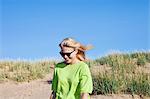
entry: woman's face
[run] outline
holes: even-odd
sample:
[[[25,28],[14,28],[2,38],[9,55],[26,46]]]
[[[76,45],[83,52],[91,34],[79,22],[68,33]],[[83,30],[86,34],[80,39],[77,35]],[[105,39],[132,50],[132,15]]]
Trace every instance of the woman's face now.
[[[73,49],[75,48],[67,47],[63,47],[62,46],[61,51],[60,53],[63,58],[64,58],[65,62],[69,64],[70,63],[76,58],[77,50]]]

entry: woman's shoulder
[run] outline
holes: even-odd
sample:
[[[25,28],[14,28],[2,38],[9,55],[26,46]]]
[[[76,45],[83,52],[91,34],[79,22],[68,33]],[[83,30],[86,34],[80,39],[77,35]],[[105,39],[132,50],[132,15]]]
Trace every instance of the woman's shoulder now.
[[[87,63],[82,61],[80,62],[80,66],[81,68],[85,68],[89,67]]]
[[[87,63],[83,61],[79,62],[83,65],[87,65]]]

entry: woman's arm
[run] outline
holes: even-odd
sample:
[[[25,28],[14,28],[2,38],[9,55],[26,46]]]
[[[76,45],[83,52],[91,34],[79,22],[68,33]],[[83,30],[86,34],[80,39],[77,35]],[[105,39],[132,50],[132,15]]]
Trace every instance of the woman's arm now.
[[[81,99],[88,99],[89,94],[87,93],[81,93]]]
[[[50,96],[50,99],[55,99],[56,97],[56,93],[53,91]]]

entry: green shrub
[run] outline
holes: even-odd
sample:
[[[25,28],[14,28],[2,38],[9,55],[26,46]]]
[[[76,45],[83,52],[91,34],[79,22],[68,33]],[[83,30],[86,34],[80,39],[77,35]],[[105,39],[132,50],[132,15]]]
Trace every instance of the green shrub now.
[[[146,61],[150,63],[150,52],[145,55],[146,59]]]
[[[104,57],[99,58],[101,59],[96,59],[95,62],[101,65],[107,64],[107,59]]]
[[[144,58],[138,58],[137,61],[137,65],[142,66],[144,66],[146,63],[146,59]]]

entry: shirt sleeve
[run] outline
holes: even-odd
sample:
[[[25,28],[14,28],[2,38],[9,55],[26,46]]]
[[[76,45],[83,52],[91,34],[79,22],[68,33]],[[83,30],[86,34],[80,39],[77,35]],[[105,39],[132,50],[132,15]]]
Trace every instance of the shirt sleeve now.
[[[56,71],[56,67],[54,70],[52,83],[52,88],[51,88],[55,93],[57,90],[57,83],[58,79]]]
[[[80,93],[84,93],[84,92],[88,93],[92,93],[93,88],[93,84],[91,74],[89,68],[87,64],[83,64],[81,67],[80,75],[79,79],[80,83],[79,81],[80,87]]]

